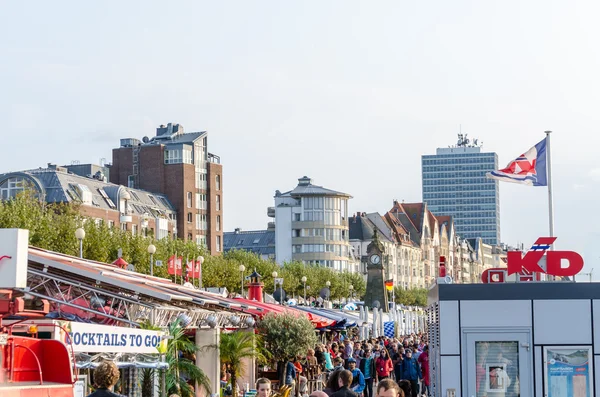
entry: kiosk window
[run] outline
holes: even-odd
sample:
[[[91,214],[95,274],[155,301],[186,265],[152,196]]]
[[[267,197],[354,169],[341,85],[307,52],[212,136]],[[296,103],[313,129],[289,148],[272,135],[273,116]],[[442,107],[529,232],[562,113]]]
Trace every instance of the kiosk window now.
[[[477,341],[475,345],[476,361],[477,397],[515,397],[520,396],[519,369],[519,343],[516,341]]]

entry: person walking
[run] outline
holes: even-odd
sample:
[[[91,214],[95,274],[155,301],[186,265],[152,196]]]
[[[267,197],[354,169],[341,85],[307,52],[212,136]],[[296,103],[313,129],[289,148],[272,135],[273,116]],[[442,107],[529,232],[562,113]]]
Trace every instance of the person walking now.
[[[429,361],[429,350],[428,346],[424,346],[422,352],[417,360],[421,367],[422,377],[421,384],[422,382],[422,389],[421,391],[423,395],[427,396],[429,391],[430,380]]]
[[[353,377],[351,372],[347,370],[341,370],[339,375],[338,382],[338,386],[341,388],[330,396],[333,397],[359,397],[356,393],[349,388],[352,383]]]
[[[351,384],[350,389],[356,393],[361,396],[364,390],[365,386],[365,382],[364,375],[361,370],[356,367],[356,360],[352,357],[348,359],[348,363],[349,369],[353,376],[353,380]]]
[[[411,393],[412,397],[416,397],[419,393],[419,381],[422,377],[421,369],[419,364],[417,360],[412,357],[412,352],[410,349],[406,349],[405,353],[405,357],[402,362],[402,380],[408,380],[411,384]]]
[[[377,358],[376,362],[376,366],[377,380],[380,381],[389,377],[391,372],[393,371],[393,364],[390,358],[386,349],[381,349],[379,358]]]
[[[371,350],[367,347],[364,351],[364,353],[359,365],[359,369],[360,369],[364,376],[365,382],[365,386],[364,393],[365,397],[373,397],[373,382],[376,375],[377,377],[375,360],[372,355]]]

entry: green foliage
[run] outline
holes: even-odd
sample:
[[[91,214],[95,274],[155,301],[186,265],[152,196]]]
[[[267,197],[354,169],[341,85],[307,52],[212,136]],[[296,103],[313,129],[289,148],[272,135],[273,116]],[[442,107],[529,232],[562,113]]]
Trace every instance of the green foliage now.
[[[280,362],[285,361],[300,354],[306,354],[307,350],[315,346],[317,342],[317,337],[312,323],[304,316],[297,316],[293,314],[278,314],[268,313],[258,324],[259,333],[263,335],[265,346],[271,353],[274,359]]]
[[[418,306],[423,307],[427,306],[427,289],[423,288],[414,288],[407,290],[405,290],[400,287],[395,287],[394,291],[395,297],[395,302],[398,304],[403,304],[409,306]]]
[[[235,250],[219,255],[211,256],[206,250],[193,242],[167,238],[156,241],[150,236],[134,235],[130,232],[108,227],[107,223],[80,216],[78,205],[67,203],[47,204],[31,193],[25,192],[8,201],[0,201],[0,228],[22,228],[30,230],[30,244],[40,248],[76,256],[79,256],[79,243],[75,236],[75,230],[79,227],[83,227],[86,233],[83,243],[83,254],[86,259],[110,263],[118,258],[118,249],[122,250],[123,259],[135,266],[136,271],[146,274],[150,273],[150,256],[147,251],[149,245],[154,244],[157,250],[152,259],[163,261],[163,267],[154,266],[154,276],[174,279],[167,272],[167,259],[176,254],[185,261],[194,259],[202,255],[205,259],[202,267],[203,287],[225,287],[230,291],[240,293],[242,275],[238,269],[242,263],[245,267],[244,277],[249,276],[255,269],[262,277],[266,292],[273,293],[274,289],[273,271],[278,271],[278,277],[284,278],[284,288],[288,295],[303,296],[304,288],[301,280],[303,276],[307,277],[307,297],[318,297],[321,289],[325,287],[328,280],[331,284],[331,300],[350,297],[349,285],[353,286],[353,294],[356,299],[364,296],[366,285],[361,274],[339,273],[330,268],[293,262],[284,264],[283,268],[270,260],[263,260],[258,255],[245,251]]]
[[[237,379],[243,377],[248,369],[244,367],[243,360],[250,358],[264,359],[260,346],[261,342],[258,336],[251,332],[238,331],[231,333],[222,333],[219,346],[221,362],[228,365],[231,370],[231,382],[234,396],[238,396]]]
[[[183,379],[188,379],[202,387],[209,395],[211,392],[210,381],[203,371],[197,367],[193,361],[187,357],[194,355],[198,349],[194,342],[189,339],[184,330],[180,325],[180,321],[177,320],[169,326],[169,334],[171,338],[168,341],[166,358],[169,365],[166,376],[166,388],[169,394],[175,393],[182,397],[190,397],[194,396],[193,388]],[[179,358],[179,352],[183,353],[183,357]]]

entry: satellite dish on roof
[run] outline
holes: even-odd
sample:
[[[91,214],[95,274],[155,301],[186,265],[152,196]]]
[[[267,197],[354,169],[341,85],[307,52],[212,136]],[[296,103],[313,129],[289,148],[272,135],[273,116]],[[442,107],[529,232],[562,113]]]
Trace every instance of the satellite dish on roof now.
[[[148,136],[144,136],[142,139],[142,140],[144,143],[148,143],[149,141],[149,140]]]

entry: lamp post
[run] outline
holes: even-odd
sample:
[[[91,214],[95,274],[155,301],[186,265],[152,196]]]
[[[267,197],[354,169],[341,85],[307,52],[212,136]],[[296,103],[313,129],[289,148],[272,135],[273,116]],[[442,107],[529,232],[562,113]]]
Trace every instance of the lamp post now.
[[[272,276],[274,280],[274,293],[275,295],[276,287],[276,278],[278,277],[278,273],[277,271],[273,271],[272,274]]]
[[[305,276],[304,275],[301,279],[302,283],[303,281],[304,287],[304,304],[306,307],[306,287],[307,277]]]
[[[239,270],[241,274],[241,295],[243,298],[244,294],[244,272],[246,269],[244,265],[240,265],[239,268]]]
[[[79,244],[80,258],[83,258],[83,246],[82,244],[86,234],[84,229],[82,228],[78,228],[77,230],[76,228],[75,235],[78,240],[79,240]]]
[[[354,289],[353,285],[349,285],[350,296],[350,300],[352,299],[353,295],[353,289]]]
[[[153,256],[156,251],[156,247],[152,244],[150,244],[147,249],[147,250],[150,255],[150,275],[153,276],[153,268],[154,264],[153,260]]]
[[[203,286],[202,281],[202,266],[204,261],[204,257],[202,256],[198,256],[197,261],[199,264],[199,275],[198,273],[199,282],[198,286],[200,290]]]
[[[326,286],[328,290],[327,301],[329,301],[331,297],[330,298],[331,293],[330,289],[331,283],[330,281],[326,281]]]

